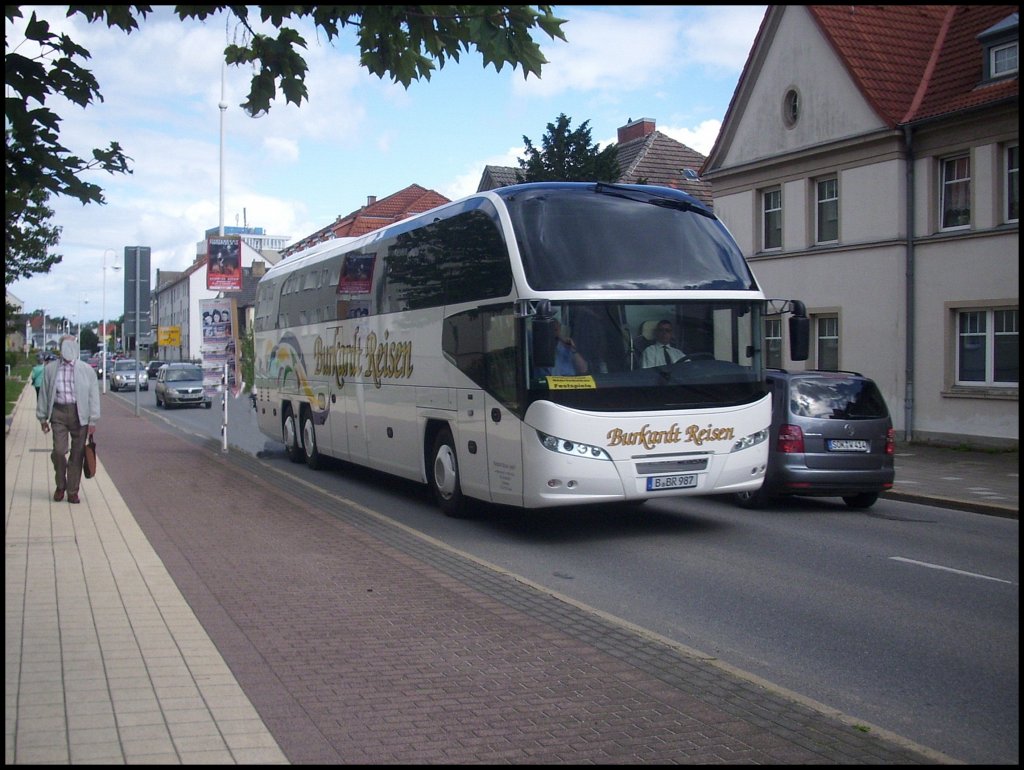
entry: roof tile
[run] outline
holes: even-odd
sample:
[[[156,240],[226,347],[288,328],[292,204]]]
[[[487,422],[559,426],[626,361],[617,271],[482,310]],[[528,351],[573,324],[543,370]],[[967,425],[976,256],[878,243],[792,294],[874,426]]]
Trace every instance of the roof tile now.
[[[1018,93],[1020,81],[1016,78],[981,86],[983,48],[975,36],[989,27],[1016,12],[1019,6],[891,5],[880,6],[850,5],[814,5],[807,8],[866,98],[880,116],[892,126],[1009,98]]]

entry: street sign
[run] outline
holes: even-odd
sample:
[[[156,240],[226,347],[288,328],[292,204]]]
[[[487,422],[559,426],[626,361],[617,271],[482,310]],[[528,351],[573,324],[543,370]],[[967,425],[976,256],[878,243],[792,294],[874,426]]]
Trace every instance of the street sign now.
[[[181,341],[180,326],[162,326],[157,328],[157,337],[159,346],[181,346]]]
[[[124,310],[125,334],[129,337],[136,337],[136,315],[138,315],[139,337],[143,337],[151,333],[150,304],[150,261],[151,251],[150,247],[132,246],[124,248],[124,268],[125,272],[124,289]]]

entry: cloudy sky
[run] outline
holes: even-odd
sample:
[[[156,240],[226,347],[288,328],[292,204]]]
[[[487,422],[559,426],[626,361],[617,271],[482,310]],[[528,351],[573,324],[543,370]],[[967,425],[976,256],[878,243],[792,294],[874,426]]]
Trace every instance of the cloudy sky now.
[[[556,15],[566,20],[567,43],[538,37],[548,61],[541,78],[524,79],[521,70],[485,68],[474,51],[407,89],[367,73],[358,65],[358,50],[350,33],[329,44],[306,28],[309,100],[299,108],[279,100],[263,118],[249,119],[238,106],[247,94],[249,73],[234,67],[224,71],[223,159],[221,153],[222,50],[238,31],[224,15],[203,22],[179,22],[166,7],[160,7],[131,35],[65,18],[61,6],[37,7],[37,13],[88,49],[104,101],[84,109],[57,102],[48,105],[63,117],[62,142],[79,156],[117,140],[132,161],[132,175],[89,177],[103,187],[107,204],[83,206],[78,201],[50,199],[63,236],[56,250],[64,259],[48,273],[15,282],[9,289],[30,310],[87,322],[100,320],[104,294],[108,319],[123,312],[123,271],[108,270],[105,293],[102,265],[123,261],[124,246],[150,246],[153,270],[182,270],[191,264],[206,229],[220,225],[221,169],[223,164],[224,224],[256,227],[294,241],[361,207],[370,195],[382,198],[415,183],[454,199],[474,193],[486,164],[516,166],[527,136],[536,146],[561,112],[570,117],[573,130],[589,120],[593,141],[602,147],[616,141],[616,130],[632,119],[651,118],[661,131],[706,155],[711,150],[766,6],[569,6],[555,6]],[[17,23],[6,29],[7,50],[20,46]],[[26,20],[34,8],[22,5]]]

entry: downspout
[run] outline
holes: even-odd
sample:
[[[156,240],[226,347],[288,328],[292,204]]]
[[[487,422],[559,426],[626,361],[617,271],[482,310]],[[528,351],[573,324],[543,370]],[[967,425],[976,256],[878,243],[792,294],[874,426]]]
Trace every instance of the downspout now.
[[[906,212],[907,230],[905,252],[905,307],[906,311],[905,336],[905,386],[904,409],[904,439],[908,442],[913,439],[914,413],[915,307],[915,259],[914,244],[915,216],[914,157],[912,133],[913,130],[909,124],[904,124],[903,129],[906,152]]]

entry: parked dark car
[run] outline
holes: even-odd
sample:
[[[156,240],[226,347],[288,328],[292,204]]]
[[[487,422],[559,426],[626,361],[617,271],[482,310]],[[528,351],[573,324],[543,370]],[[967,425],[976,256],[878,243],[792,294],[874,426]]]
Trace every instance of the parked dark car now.
[[[117,358],[113,353],[108,352],[106,355],[106,366],[104,363],[104,357],[102,352],[94,355],[89,363],[96,370],[98,378],[109,377],[113,369],[113,365]]]
[[[155,405],[159,407],[194,405],[210,409],[212,405],[212,398],[204,392],[203,373],[201,366],[189,363],[167,363],[159,369],[154,387]]]
[[[147,364],[146,368],[147,376],[151,381],[155,380],[158,370],[167,362],[163,361],[153,360]]]
[[[763,506],[772,499],[785,496],[841,497],[850,508],[864,509],[874,504],[880,493],[891,488],[894,481],[894,432],[889,411],[883,397],[873,380],[858,373],[841,371],[790,371],[769,369],[766,377],[772,392],[772,421],[770,433],[769,462],[763,486],[758,491],[735,494],[735,500],[744,507],[753,508]]]

